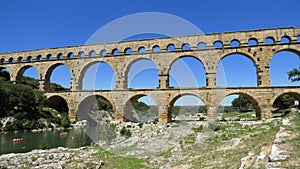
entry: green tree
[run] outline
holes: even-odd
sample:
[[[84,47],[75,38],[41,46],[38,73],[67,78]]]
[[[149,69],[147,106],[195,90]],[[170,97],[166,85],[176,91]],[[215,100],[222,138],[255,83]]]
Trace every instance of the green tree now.
[[[293,82],[295,82],[300,81],[300,70],[295,68],[295,69],[292,70],[288,72],[288,79],[292,81]]]
[[[240,111],[246,111],[250,109],[252,105],[250,101],[245,97],[243,96],[239,96],[239,97],[234,99],[232,102],[232,106],[235,110]]]
[[[145,111],[149,110],[150,108],[150,106],[149,106],[143,102],[140,102],[138,101],[133,104],[135,105],[133,105],[136,110],[144,112]]]
[[[112,110],[112,106],[110,102],[106,99],[103,97],[98,97],[97,99],[97,103],[99,110],[109,111]]]
[[[281,110],[290,108],[293,104],[294,105],[295,98],[289,95],[285,94],[284,94],[280,96],[274,101],[274,105],[272,105],[276,108],[281,109]]]

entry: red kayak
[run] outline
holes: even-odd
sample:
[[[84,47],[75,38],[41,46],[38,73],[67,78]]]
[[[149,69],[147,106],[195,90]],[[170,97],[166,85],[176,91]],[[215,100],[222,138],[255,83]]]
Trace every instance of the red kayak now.
[[[69,134],[67,132],[63,132],[58,135],[63,136],[65,136]]]
[[[22,138],[15,138],[11,141],[15,143],[18,142],[20,142],[24,139]]]

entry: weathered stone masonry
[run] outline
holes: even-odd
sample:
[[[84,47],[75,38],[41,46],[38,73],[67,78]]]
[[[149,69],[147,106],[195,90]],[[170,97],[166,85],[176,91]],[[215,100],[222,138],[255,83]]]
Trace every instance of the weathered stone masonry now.
[[[122,121],[126,121],[126,104],[131,101],[146,95],[151,97],[158,104],[159,121],[163,123],[169,122],[171,118],[170,111],[175,100],[181,96],[189,94],[197,96],[204,102],[207,107],[208,115],[208,120],[215,120],[217,116],[216,108],[222,99],[228,95],[235,94],[240,94],[245,96],[251,100],[260,118],[267,118],[271,117],[271,108],[276,98],[282,94],[287,93],[299,98],[300,94],[300,87],[270,87],[270,62],[273,55],[281,51],[290,51],[300,56],[300,42],[298,41],[300,33],[300,28],[291,28],[266,29],[246,31],[218,33],[203,35],[198,35],[130,41],[126,41],[110,43],[65,47],[33,50],[0,54],[0,69],[8,68],[11,77],[11,81],[19,81],[25,70],[31,67],[35,67],[39,74],[40,90],[44,91],[48,98],[52,96],[59,96],[65,99],[68,104],[69,110],[69,115],[72,120],[76,120],[76,113],[81,102],[90,95],[101,95],[110,101],[114,107],[116,120]],[[240,54],[244,55],[252,60],[257,70],[257,87],[240,87],[222,88],[216,87],[216,70],[219,62],[225,57],[232,54]],[[191,56],[202,62],[206,72],[206,88],[169,88],[169,72],[172,64],[178,59],[185,56]],[[148,59],[152,61],[156,64],[159,74],[159,87],[155,89],[129,89],[127,85],[127,75],[131,65],[141,59]],[[85,72],[89,66],[98,62],[104,62],[108,64],[113,68],[116,78],[116,90],[82,91],[82,80]],[[55,92],[49,92],[50,77],[53,70],[58,66],[63,64],[69,67],[71,76],[71,91]],[[229,44],[234,41],[240,45],[233,47]],[[269,44],[265,43],[267,38],[275,43]],[[175,45],[175,50],[171,51],[167,47]],[[288,39],[286,43],[281,42],[282,38]],[[140,51],[141,48],[146,48],[145,52]],[[248,44],[249,40],[255,44]],[[159,48],[159,52],[152,50]],[[218,42],[221,46],[215,47]],[[189,48],[181,48],[184,46]],[[128,52],[131,48],[131,53]]]

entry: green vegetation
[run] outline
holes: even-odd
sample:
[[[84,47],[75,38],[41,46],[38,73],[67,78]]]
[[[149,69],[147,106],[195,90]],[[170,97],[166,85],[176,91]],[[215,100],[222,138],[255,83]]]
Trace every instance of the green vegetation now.
[[[102,168],[107,169],[113,168],[116,169],[131,169],[144,168],[148,168],[142,163],[146,163],[144,159],[139,159],[132,157],[125,157],[116,155],[101,148],[97,148],[99,149],[97,153],[91,155],[94,157],[98,157],[99,159],[104,161],[104,165],[100,167]]]
[[[67,112],[58,112],[55,110],[50,108],[46,109],[44,106],[46,102],[46,98],[42,92],[38,90],[38,81],[32,78],[28,77],[23,77],[20,82],[15,84],[9,81],[9,77],[5,71],[0,71],[0,106],[0,118],[13,117],[15,121],[12,123],[8,122],[4,128],[1,124],[0,130],[28,130],[45,127],[51,123],[55,124],[62,127],[69,127],[70,123]],[[51,84],[52,86],[56,86],[56,88],[63,88],[59,85],[55,84]],[[51,125],[47,127],[52,127]]]
[[[252,109],[252,105],[251,103],[246,97],[239,95],[239,97],[234,99],[232,102],[232,108],[236,111],[241,112],[250,111],[248,110]]]
[[[149,106],[143,102],[140,102],[138,101],[133,104],[133,105],[136,110],[144,112],[145,111],[149,110],[150,108],[150,106]]]
[[[281,110],[287,109],[289,108],[293,105],[294,105],[295,98],[289,95],[285,94],[284,94],[280,96],[275,100],[273,107],[274,106],[276,108],[277,108]]]
[[[287,78],[293,82],[295,82],[300,81],[300,70],[295,68],[295,69],[292,70],[288,72],[288,76],[290,76]]]
[[[120,133],[121,135],[126,137],[127,138],[132,136],[132,134],[131,130],[124,127],[120,130]]]
[[[46,143],[43,143],[39,144],[39,149],[46,150],[46,149],[50,149],[50,145]]]

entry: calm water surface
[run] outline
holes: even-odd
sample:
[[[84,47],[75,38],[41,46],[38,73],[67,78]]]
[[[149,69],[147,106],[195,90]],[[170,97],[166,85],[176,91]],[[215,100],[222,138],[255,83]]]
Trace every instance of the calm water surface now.
[[[38,149],[41,144],[46,143],[50,148],[61,147],[59,146],[64,147],[75,148],[84,146],[88,145],[92,142],[91,140],[83,129],[74,129],[70,130],[60,130],[46,131],[36,132],[26,131],[12,132],[8,132],[5,134],[1,134],[0,137],[0,154],[15,153],[28,152],[34,149]],[[15,138],[23,138],[23,141],[22,141],[18,143],[14,143],[11,141]],[[65,131],[69,134],[65,136],[61,136],[58,134]]]

